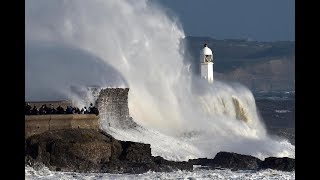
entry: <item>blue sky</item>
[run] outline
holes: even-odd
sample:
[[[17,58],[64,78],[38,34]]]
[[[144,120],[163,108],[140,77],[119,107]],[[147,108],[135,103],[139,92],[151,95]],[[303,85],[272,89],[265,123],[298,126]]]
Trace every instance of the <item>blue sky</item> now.
[[[259,41],[295,40],[295,0],[153,0],[165,7],[171,14],[175,14],[179,19],[187,36],[207,36],[219,39],[232,38],[248,38]]]

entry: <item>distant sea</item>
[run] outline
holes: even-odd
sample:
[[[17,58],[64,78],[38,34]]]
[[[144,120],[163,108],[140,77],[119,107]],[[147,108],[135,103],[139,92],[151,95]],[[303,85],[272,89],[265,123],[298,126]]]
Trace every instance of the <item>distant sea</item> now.
[[[295,91],[287,91],[283,92],[258,92],[254,93],[256,101],[257,108],[262,119],[265,124],[269,134],[276,135],[283,137],[289,140],[291,144],[295,145]]]

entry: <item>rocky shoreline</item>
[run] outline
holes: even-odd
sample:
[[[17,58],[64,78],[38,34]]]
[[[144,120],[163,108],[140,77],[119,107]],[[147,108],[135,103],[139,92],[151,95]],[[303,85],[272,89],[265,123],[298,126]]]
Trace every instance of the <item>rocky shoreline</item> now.
[[[201,165],[201,167],[211,169],[219,169],[224,168],[234,170],[251,170],[272,169],[284,171],[295,171],[295,159],[285,157],[281,158],[271,157],[267,158],[263,161],[253,156],[245,155],[229,152],[219,152],[213,159],[201,158],[178,162],[167,160],[159,156],[152,156],[150,144],[127,141],[121,141],[114,138],[110,135],[104,132],[90,129],[68,129],[66,130],[57,130],[49,131],[29,137],[25,140],[25,164],[35,168],[36,169],[42,166],[45,166],[54,171],[60,171],[79,172],[83,173],[88,172],[113,173],[144,173],[148,171],[163,172],[167,172],[179,170],[193,171],[193,165]]]

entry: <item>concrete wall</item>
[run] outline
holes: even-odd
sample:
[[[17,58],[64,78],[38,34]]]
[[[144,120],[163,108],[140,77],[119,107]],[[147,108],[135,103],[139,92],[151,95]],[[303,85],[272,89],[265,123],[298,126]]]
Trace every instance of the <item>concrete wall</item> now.
[[[97,93],[98,95],[95,105],[99,110],[99,116],[92,114],[65,114],[43,115],[25,115],[25,136],[27,137],[31,135],[41,133],[49,130],[60,129],[80,128],[93,129],[100,129],[100,122],[108,127],[130,128],[137,125],[132,119],[129,115],[128,100],[128,96],[129,88],[108,88],[99,90]],[[71,101],[66,100],[64,101],[28,102],[32,105],[31,106],[35,105],[39,108],[41,105],[46,104],[49,106],[49,104],[54,104],[55,109],[59,105],[65,108],[68,105],[72,105]]]
[[[99,129],[99,116],[97,116],[93,114],[65,114],[61,115],[26,115],[25,118],[25,136],[26,138],[32,135],[41,133],[46,131],[58,129],[72,129],[76,128],[87,129]]]

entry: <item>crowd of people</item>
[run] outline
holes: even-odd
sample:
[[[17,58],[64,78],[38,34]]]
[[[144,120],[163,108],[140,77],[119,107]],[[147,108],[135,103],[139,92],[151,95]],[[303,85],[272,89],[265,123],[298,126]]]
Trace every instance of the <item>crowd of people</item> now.
[[[57,108],[54,108],[53,104],[50,104],[49,107],[45,104],[44,104],[39,108],[38,108],[34,105],[33,109],[30,105],[30,103],[25,103],[25,115],[37,115],[56,114],[94,114],[99,115],[99,112],[97,108],[91,103],[89,108],[85,107],[80,110],[78,107],[67,106],[66,109],[65,109],[59,105]]]

